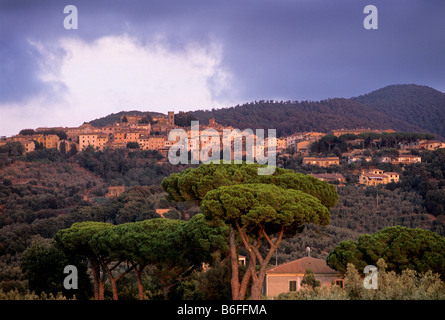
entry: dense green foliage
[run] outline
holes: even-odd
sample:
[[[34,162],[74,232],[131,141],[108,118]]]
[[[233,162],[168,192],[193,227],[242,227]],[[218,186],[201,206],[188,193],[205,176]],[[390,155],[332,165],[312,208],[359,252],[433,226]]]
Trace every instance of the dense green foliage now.
[[[62,293],[65,297],[72,298],[75,294],[77,299],[88,299],[91,295],[92,289],[89,277],[87,273],[87,268],[85,263],[77,256],[72,255],[68,256],[46,239],[38,239],[31,244],[24,252],[21,258],[21,262],[20,266],[25,276],[28,279],[29,291],[56,295]],[[77,266],[78,276],[78,284],[79,290],[75,292],[72,290],[66,290],[63,286],[63,281],[66,275],[63,271],[66,265],[73,265]]]
[[[183,127],[189,127],[189,129],[191,125],[191,121],[193,121],[198,120],[189,112],[181,112],[183,113],[176,114],[174,119],[174,123],[176,126]]]
[[[445,300],[445,282],[439,278],[439,274],[435,274],[430,271],[423,273],[408,269],[404,270],[399,274],[393,271],[388,270],[384,259],[379,259],[376,264],[378,270],[378,289],[365,289],[363,285],[363,277],[353,264],[348,264],[344,282],[344,289],[334,285],[329,288],[325,287],[311,286],[307,285],[297,292],[282,293],[277,298],[281,300]]]
[[[338,137],[330,134],[326,135],[311,145],[311,152],[319,154],[326,154],[333,153],[338,156],[342,157],[342,153],[356,149],[374,149],[375,152],[382,151],[382,155],[387,155],[395,157],[399,155],[398,148],[399,150],[399,143],[411,144],[419,140],[431,140],[435,138],[434,135],[426,133],[409,133],[405,132],[381,133],[367,132],[369,133],[353,134],[345,134]],[[392,154],[388,152],[392,150]]]
[[[117,282],[133,270],[136,270],[139,295],[139,299],[144,299],[143,270],[150,268],[150,275],[160,281],[164,299],[172,296],[182,279],[195,270],[201,268],[203,262],[209,263],[213,261],[212,253],[225,250],[224,238],[225,228],[212,228],[207,226],[207,222],[201,215],[197,215],[187,222],[179,220],[159,219],[151,219],[130,223],[126,223],[114,226],[110,224],[98,222],[85,222],[73,224],[71,228],[60,230],[55,237],[56,245],[68,254],[75,254],[83,256],[89,260],[93,274],[95,293],[95,299],[104,299],[105,275],[107,275],[112,287],[113,299],[118,299],[119,296]],[[128,266],[123,269],[116,268],[123,263]]]
[[[426,86],[412,85],[391,85],[352,99],[353,100],[371,107],[375,110],[382,112],[393,118],[401,120],[420,127],[429,132],[438,134],[445,138],[445,128],[443,124],[443,120],[445,116],[445,94],[432,88]]]
[[[168,163],[158,164],[156,161],[163,157],[155,150],[135,150],[130,152],[125,149],[95,151],[91,148],[80,153],[75,157],[81,166],[102,177],[105,181],[111,185],[124,185],[128,186],[143,185],[153,185],[160,184],[163,178],[173,172],[179,171],[184,167],[180,166],[175,166]]]
[[[277,136],[283,136],[298,132],[310,131],[327,132],[340,128],[354,129],[359,128],[393,129],[403,131],[418,132],[423,130],[417,126],[392,118],[381,112],[361,103],[348,99],[335,98],[316,102],[310,101],[257,101],[233,107],[206,111],[195,111],[191,113],[201,122],[207,125],[209,118],[215,118],[216,122],[239,129],[249,128],[254,129],[264,129],[273,128],[277,130]]]
[[[445,237],[440,236],[435,233],[428,230],[418,229],[413,229],[398,226],[386,228],[372,235],[364,234],[359,237],[357,242],[350,240],[340,242],[327,258],[328,265],[345,274],[348,263],[354,264],[357,269],[361,270],[367,265],[375,265],[379,259],[384,259],[389,270],[399,273],[405,269],[409,269],[424,273],[429,270],[440,275],[445,280]]]
[[[320,258],[326,258],[329,253],[333,251],[336,245],[342,241],[347,240],[356,241],[360,235],[367,233],[372,234],[390,226],[402,226],[410,228],[420,228],[430,230],[441,236],[445,236],[445,222],[440,217],[436,219],[426,213],[421,196],[413,191],[408,192],[400,189],[390,190],[372,187],[360,188],[352,185],[338,188],[339,201],[337,205],[330,210],[331,223],[323,229],[309,223],[304,232],[294,237],[284,239],[276,254],[277,263],[282,263],[304,257],[307,245],[311,248],[311,255]]]
[[[426,152],[422,153],[422,163],[407,166],[403,172],[402,180],[399,185],[406,190],[413,190],[420,194],[424,201],[424,204],[429,213],[435,216],[445,216],[445,200],[444,196],[445,184],[445,149],[441,148],[433,152]]]
[[[201,209],[210,219],[236,225],[250,236],[254,236],[263,232],[270,235],[278,232],[284,228],[286,234],[294,234],[303,226],[309,223],[313,223],[325,226],[329,224],[330,220],[330,214],[328,208],[323,205],[320,200],[315,197],[301,191],[293,189],[285,189],[269,184],[257,184],[244,184],[228,186],[222,186],[207,193],[202,202]]]
[[[276,168],[275,172],[271,175],[258,175],[258,168],[262,166],[255,164],[242,164],[220,165],[211,163],[201,165],[197,168],[188,168],[178,173],[174,173],[162,181],[161,185],[168,194],[170,198],[176,201],[196,201],[200,202],[208,192],[221,186],[225,186],[241,184],[257,183],[272,184],[284,188],[300,190],[316,197],[328,208],[335,206],[337,202],[337,195],[335,187],[325,182],[308,175],[281,168]]]

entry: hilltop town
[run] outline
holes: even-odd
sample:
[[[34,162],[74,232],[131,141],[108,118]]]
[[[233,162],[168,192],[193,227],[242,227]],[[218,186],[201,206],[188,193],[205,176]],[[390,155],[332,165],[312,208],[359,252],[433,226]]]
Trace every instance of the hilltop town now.
[[[181,127],[175,124],[175,114],[172,110],[166,115],[160,115],[153,117],[145,115],[129,114],[122,115],[119,121],[103,126],[95,126],[85,123],[77,127],[43,127],[35,129],[23,129],[19,134],[9,137],[1,137],[0,146],[16,142],[20,143],[24,154],[40,149],[56,149],[63,153],[83,151],[87,148],[97,151],[102,151],[106,149],[124,149],[155,150],[162,156],[158,163],[167,162],[168,150],[179,141],[169,139],[169,133],[175,129],[185,129],[188,137],[188,151],[195,147],[201,150],[212,141],[212,137],[203,137],[203,131],[210,129],[215,130],[222,138],[224,130],[232,130],[236,133],[244,135],[242,156],[246,156],[246,142],[249,136],[248,130],[241,132],[235,128],[221,125],[212,118],[205,124],[199,123],[199,146],[194,146],[191,127]],[[290,135],[272,139],[277,152],[278,166],[283,166],[284,162],[300,157],[303,165],[309,165],[326,168],[344,163],[369,163],[373,162],[406,165],[423,162],[418,151],[423,150],[433,151],[445,147],[445,143],[438,140],[432,139],[432,135],[410,134],[404,137],[402,132],[397,141],[393,141],[392,148],[388,148],[388,142],[385,149],[391,151],[377,154],[378,158],[370,152],[370,147],[376,146],[380,147],[386,137],[393,137],[398,133],[391,129],[383,130],[361,128],[352,130],[340,129],[326,133],[318,132],[297,132]],[[399,181],[399,172],[387,172],[372,167],[359,173],[358,183],[366,185],[386,184]],[[322,180],[342,184],[346,182],[344,176],[339,173],[313,173],[312,175]],[[330,138],[328,152],[315,152],[314,143],[320,143]],[[336,140],[346,142],[347,146],[344,151],[335,150]],[[268,153],[269,138],[264,138],[264,153]],[[218,139],[217,151],[222,151],[223,146],[222,139]],[[256,142],[257,137],[253,131],[249,133]]]

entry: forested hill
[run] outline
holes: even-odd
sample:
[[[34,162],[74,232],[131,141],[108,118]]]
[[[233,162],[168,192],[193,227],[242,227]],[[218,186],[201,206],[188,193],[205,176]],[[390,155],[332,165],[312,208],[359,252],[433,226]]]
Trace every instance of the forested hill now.
[[[388,86],[358,97],[352,98],[352,100],[365,104],[378,111],[383,112],[388,115],[395,118],[420,127],[432,133],[436,133],[445,138],[445,94],[439,91],[429,87],[416,85],[394,85]]]
[[[208,111],[196,111],[191,113],[196,118],[204,123],[208,123],[208,119],[213,117],[219,123],[241,129],[249,128],[253,129],[264,128],[264,129],[273,128],[277,129],[277,136],[284,136],[296,132],[309,131],[328,132],[334,129],[350,129],[361,128],[392,129],[401,131],[416,132],[426,131],[415,125],[388,116],[384,113],[376,110],[368,106],[349,99],[337,98],[322,101],[314,102],[307,101],[297,102],[287,102],[261,101],[244,104],[234,107]]]
[[[192,111],[188,113],[205,125],[210,118],[215,118],[216,122],[225,125],[240,129],[248,128],[255,129],[277,129],[277,136],[285,136],[295,132],[308,131],[328,132],[334,129],[354,129],[359,128],[390,129],[407,132],[426,132],[435,134],[441,137],[445,137],[445,127],[443,123],[445,119],[445,94],[429,87],[414,85],[394,85],[377,90],[365,95],[349,99],[343,98],[335,98],[319,101],[255,101],[231,107],[218,109]],[[120,115],[134,113],[135,111],[122,112],[91,121],[92,125],[99,125],[110,124],[119,119]]]

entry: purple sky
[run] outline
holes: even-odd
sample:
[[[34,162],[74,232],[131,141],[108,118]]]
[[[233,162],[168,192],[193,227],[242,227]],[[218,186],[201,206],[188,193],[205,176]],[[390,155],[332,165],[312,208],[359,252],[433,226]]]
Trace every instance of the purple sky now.
[[[353,97],[392,84],[415,83],[445,92],[445,1],[437,0],[372,0],[327,1],[315,0],[200,0],[118,1],[0,0],[0,136],[16,134],[20,129],[48,126],[77,126],[86,121],[124,110],[156,111],[160,112],[217,108],[255,100],[319,100],[331,97]],[[78,30],[67,30],[63,28],[64,8],[69,3],[78,8]],[[378,30],[365,30],[363,9],[370,3],[378,8]]]

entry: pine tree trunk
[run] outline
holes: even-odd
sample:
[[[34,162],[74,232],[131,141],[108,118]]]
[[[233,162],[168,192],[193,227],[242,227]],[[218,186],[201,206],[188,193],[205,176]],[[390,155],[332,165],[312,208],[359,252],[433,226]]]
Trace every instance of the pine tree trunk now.
[[[261,291],[262,281],[256,280],[258,281],[254,281],[251,288],[251,299],[254,300],[260,300],[261,298]]]
[[[99,279],[98,297],[98,300],[104,300],[105,284],[105,279]]]
[[[144,298],[144,289],[143,287],[141,274],[144,267],[142,265],[139,270],[137,267],[135,268],[137,275],[138,292],[139,296],[139,300],[143,300]]]
[[[91,268],[93,273],[94,289],[94,299],[97,300],[104,300],[104,281],[101,281],[100,276],[101,276],[100,271],[100,266],[93,257],[89,257],[90,265],[91,263]]]
[[[232,275],[231,279],[232,299],[235,300],[240,300],[239,295],[240,288],[239,275],[239,266],[237,250],[236,251],[235,233],[233,228],[230,224],[229,227],[229,239],[231,259],[231,265]]]

